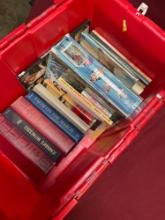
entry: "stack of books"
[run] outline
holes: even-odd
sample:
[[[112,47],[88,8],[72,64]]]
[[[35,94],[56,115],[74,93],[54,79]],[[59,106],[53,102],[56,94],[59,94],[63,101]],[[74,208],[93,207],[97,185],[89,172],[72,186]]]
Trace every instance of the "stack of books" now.
[[[70,34],[65,35],[63,39],[51,48],[47,55],[38,60],[35,64],[20,74],[18,78],[25,88],[27,92],[26,97],[20,97],[11,104],[0,116],[0,135],[15,149],[25,158],[42,172],[46,174],[64,158],[71,152],[82,139],[91,136],[94,141],[106,130],[117,123],[125,117],[129,119],[135,114],[140,111],[143,100],[140,96],[144,89],[152,81],[144,74],[139,71],[111,45],[100,35],[94,30],[90,32],[88,25],[82,25],[77,30]]]

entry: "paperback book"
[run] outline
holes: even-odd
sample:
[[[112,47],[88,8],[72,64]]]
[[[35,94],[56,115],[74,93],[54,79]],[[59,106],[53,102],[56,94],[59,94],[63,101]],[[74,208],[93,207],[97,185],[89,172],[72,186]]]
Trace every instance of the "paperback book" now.
[[[50,51],[48,59],[46,71],[45,78],[52,80],[54,82],[56,82],[58,78],[62,76],[65,80],[67,82],[78,91],[80,92],[84,90],[85,89],[85,85],[81,80],[77,78],[73,71],[68,67],[67,68],[66,64],[59,59],[51,52]]]
[[[120,80],[129,88],[137,94],[141,94],[144,90],[145,85],[140,82],[138,78],[134,76],[124,68],[123,67],[117,59],[114,59],[114,55],[113,57],[110,52],[108,54],[108,50],[103,47],[100,43],[98,43],[92,35],[85,31],[81,33],[81,38],[80,42],[83,47],[84,48],[93,56],[106,67]]]
[[[103,47],[103,49],[109,53],[111,57],[119,63],[124,69],[127,73],[132,74],[135,78],[140,79],[143,84],[146,85],[150,84],[150,83],[152,80],[145,74],[132,63],[124,56],[115,48],[104,38],[96,31],[94,29],[91,33],[91,34],[95,39],[98,44]]]
[[[105,99],[111,104],[112,104],[122,113],[127,117],[130,117],[139,106],[143,100],[129,89],[119,80],[106,68],[100,63],[92,56],[88,53],[68,34],[59,42],[59,43],[52,48],[52,52],[54,52],[58,58],[62,60],[69,67],[82,79],[93,89],[101,95]]]

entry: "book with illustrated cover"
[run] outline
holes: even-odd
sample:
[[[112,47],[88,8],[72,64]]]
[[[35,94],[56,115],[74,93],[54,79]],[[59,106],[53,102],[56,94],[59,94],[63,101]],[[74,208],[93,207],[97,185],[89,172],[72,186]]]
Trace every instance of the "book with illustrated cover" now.
[[[47,56],[46,56],[42,58],[41,58],[29,68],[18,75],[18,78],[23,85],[27,90],[29,90],[35,85],[38,83],[42,82],[44,79],[46,68]]]
[[[69,121],[77,127],[82,133],[86,133],[90,127],[89,125],[88,125],[80,118],[68,108],[59,100],[41,84],[37,84],[33,89],[34,93],[35,92],[42,98],[50,105],[54,108],[61,114]]]
[[[141,98],[135,94],[129,89],[119,80],[106,68],[100,63],[92,56],[83,49],[81,45],[79,45],[68,33],[59,43],[52,48],[52,52],[54,52],[58,58],[62,60],[69,67],[82,79],[97,93],[97,92],[108,102],[118,109],[122,114],[129,118],[139,106],[142,102],[142,98]]]
[[[79,92],[83,91],[85,87],[84,83],[81,82],[76,76],[73,71],[69,68],[59,59],[51,52],[50,51],[48,59],[45,77],[47,79],[53,80],[51,81],[56,82],[58,78],[62,76],[65,80],[66,81]]]
[[[115,48],[104,38],[95,30],[94,29],[91,33],[91,34],[95,39],[98,44],[103,47],[104,50],[108,52],[113,59],[117,61],[124,69],[128,73],[132,74],[135,78],[140,79],[142,83],[142,85],[148,85],[150,84],[152,80],[144,73],[132,63],[122,54]]]
[[[14,111],[10,108],[8,108],[3,114],[5,117],[7,119],[22,132],[26,136],[44,152],[55,162],[59,160],[62,156],[62,151],[58,149],[59,148],[50,142],[44,137],[35,129],[27,122],[23,119]]]
[[[1,114],[0,115],[0,135],[4,137],[12,146],[10,146],[14,148],[24,156],[30,161],[38,167],[46,174],[47,174],[50,170],[56,163],[51,160],[41,149],[32,142],[18,129],[9,121]],[[7,150],[8,149],[5,149],[5,153]]]
[[[94,118],[92,115],[80,106],[74,102],[68,94],[58,86],[58,84],[54,82],[54,84],[50,79],[49,81],[48,79],[44,81],[43,85],[54,95],[63,103],[68,107],[75,113],[84,121],[89,125],[94,122],[95,119]]]
[[[137,94],[141,94],[144,90],[145,85],[140,82],[137,77],[135,77],[129,72],[123,68],[122,69],[122,65],[112,56],[110,52],[108,54],[107,50],[105,50],[104,46],[102,46],[97,42],[93,36],[85,31],[81,33],[81,37],[80,44],[93,56],[106,67],[119,79],[129,88]]]
[[[55,109],[50,105],[42,98],[36,93],[32,91],[28,94],[27,94],[25,98],[28,100],[41,112],[51,121],[56,125],[63,131],[71,138],[77,143],[84,137],[83,133],[79,130],[71,123],[62,115]]]
[[[11,104],[11,108],[25,120],[35,129],[42,135],[46,138],[53,144],[59,148],[60,150],[66,154],[74,147],[75,143],[71,138],[62,131],[61,130],[60,128],[55,125],[46,117],[36,108],[26,99],[23,97],[19,97],[16,101]]]
[[[110,113],[106,114],[95,105],[87,98],[76,90],[68,83],[61,77],[60,77],[57,82],[61,88],[67,92],[69,96],[71,96],[74,101],[84,108],[84,109],[92,114],[93,114],[93,116],[99,120],[103,121],[112,126],[113,122],[109,116],[110,116]]]

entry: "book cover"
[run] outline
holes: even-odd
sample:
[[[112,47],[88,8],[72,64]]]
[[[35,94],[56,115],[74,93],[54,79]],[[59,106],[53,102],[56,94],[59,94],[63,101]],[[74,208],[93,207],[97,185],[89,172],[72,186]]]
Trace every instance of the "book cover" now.
[[[68,83],[61,77],[58,79],[58,83],[63,90],[64,90],[71,96],[73,100],[85,109],[85,110],[90,112],[95,117],[99,120],[101,120],[111,125],[113,124],[113,121],[108,117],[110,116],[106,114],[95,105],[88,100],[88,98],[87,98],[80,93],[76,90]]]
[[[41,58],[29,68],[18,75],[18,78],[23,85],[27,90],[29,90],[35,85],[38,83],[42,82],[44,80],[46,68],[47,56],[46,56],[42,58]]]
[[[62,156],[62,152],[54,145],[51,143],[44,137],[35,129],[27,122],[24,120],[15,112],[10,108],[8,108],[3,114],[5,117],[7,119],[27,137],[43,151],[47,155],[55,162],[59,160]]]
[[[146,85],[148,85],[152,80],[132,63],[122,54],[115,48],[104,38],[96,31],[94,29],[91,33],[92,36],[94,37],[98,44],[100,44],[104,49],[105,50],[115,59],[116,59],[119,64],[120,62],[120,64],[128,73],[132,74],[135,78],[139,79]]]
[[[90,126],[88,125],[80,118],[68,108],[60,101],[46,89],[43,85],[39,84],[33,88],[34,93],[35,92],[41,97],[50,105],[63,115],[69,121],[77,127],[81,132],[86,133],[90,128]]]
[[[111,104],[112,104],[122,113],[127,117],[130,117],[139,106],[143,100],[129,89],[119,80],[106,68],[100,63],[92,56],[88,53],[68,34],[59,42],[59,43],[52,48],[52,51],[61,59],[82,79],[93,89],[101,95],[105,99]]]
[[[108,54],[107,49],[106,49],[101,45],[97,42],[93,36],[86,32],[82,32],[81,34],[81,38],[80,42],[83,47],[84,48],[93,56],[106,67],[119,79],[129,88],[137,94],[139,95],[140,94],[143,92],[144,88],[142,86],[141,89],[135,89],[137,88],[133,86],[136,84],[139,85],[140,88],[141,83],[137,83],[140,81],[130,73],[132,72],[128,72],[127,69],[123,68],[123,67],[117,59],[114,59],[114,56],[111,55],[111,50]]]
[[[68,68],[66,64],[59,59],[58,58],[55,54],[50,51],[47,63],[46,74],[45,73],[45,78],[52,80],[54,82],[56,82],[57,79],[62,76],[65,80],[66,81],[73,87],[78,91],[80,92],[84,90],[85,86],[85,84],[77,77],[76,76],[73,71],[69,68]]]
[[[60,128],[55,125],[45,116],[36,108],[26,99],[23,97],[19,97],[16,101],[11,104],[11,108],[18,114],[26,121],[35,129],[42,135],[47,139],[53,144],[59,148],[60,150],[66,154],[74,147],[75,143],[70,137],[63,132],[62,132]]]
[[[54,95],[63,103],[73,111],[77,115],[84,121],[89,125],[93,122],[94,118],[91,114],[84,109],[73,101],[69,95],[63,90],[59,87],[57,83],[54,83],[50,80],[45,80],[43,85]]]
[[[10,122],[1,114],[0,115],[0,135],[6,139],[12,146],[14,148],[28,159],[34,164],[38,167],[46,174],[50,171],[50,169],[57,163],[55,163],[41,150],[32,142],[20,131]],[[7,150],[6,148],[5,153]]]
[[[28,100],[40,111],[50,120],[63,131],[71,138],[76,142],[76,143],[80,141],[83,137],[84,136],[82,132],[80,131],[62,115],[56,110],[47,103],[47,102],[34,92],[31,91],[28,95],[26,95],[27,100]]]

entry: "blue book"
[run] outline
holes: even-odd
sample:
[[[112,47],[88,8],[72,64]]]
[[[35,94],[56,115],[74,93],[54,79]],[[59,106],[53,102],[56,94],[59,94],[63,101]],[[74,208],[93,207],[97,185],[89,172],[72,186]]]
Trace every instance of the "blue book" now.
[[[112,104],[122,113],[127,117],[130,117],[137,109],[141,103],[142,99],[125,86],[121,81],[99,62],[79,45],[68,33],[59,43],[52,48],[52,52],[54,52],[59,59],[60,59],[67,65],[82,79],[95,91],[97,92],[105,99],[111,104]]]
[[[50,120],[64,132],[77,143],[78,142],[82,139],[83,135],[84,134],[80,131],[64,117],[57,111],[52,107],[44,100],[34,92],[31,92],[25,97],[39,110]]]
[[[131,72],[124,68],[117,59],[115,59],[109,51],[104,47],[97,42],[93,36],[86,31],[85,31],[81,33],[81,38],[80,43],[85,49],[108,69],[129,88],[131,89],[135,84],[139,81],[138,78],[133,76]]]

